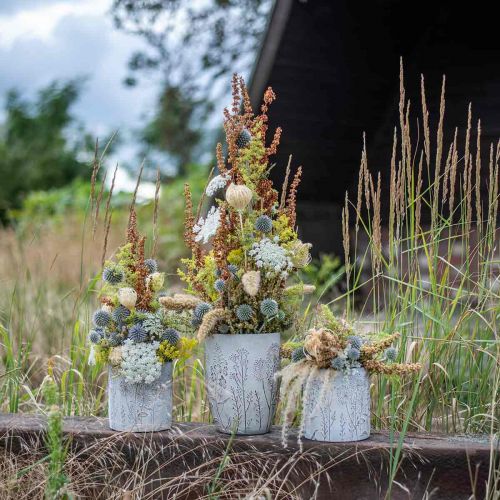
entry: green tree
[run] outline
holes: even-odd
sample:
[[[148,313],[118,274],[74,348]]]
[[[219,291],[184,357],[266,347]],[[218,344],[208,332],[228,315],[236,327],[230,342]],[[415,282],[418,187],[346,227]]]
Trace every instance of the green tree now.
[[[88,164],[82,157],[82,153],[88,146],[88,140],[81,129],[75,131],[75,120],[69,110],[78,98],[82,86],[76,80],[61,84],[56,82],[41,90],[34,101],[25,100],[15,89],[7,93],[5,104],[5,120],[0,125],[0,222],[7,223],[9,210],[20,207],[23,199],[30,191],[47,189],[64,186],[76,178],[88,174]],[[71,132],[84,139],[71,140]]]
[[[269,12],[274,2],[270,0],[210,0],[199,2],[188,0],[113,0],[112,13],[116,26],[123,31],[140,36],[146,43],[145,49],[133,54],[129,61],[130,74],[124,82],[129,85],[137,85],[139,76],[154,72],[160,75],[164,83],[164,89],[160,98],[159,109],[155,117],[145,130],[144,139],[147,146],[152,145],[175,156],[181,171],[192,157],[193,152],[203,135],[199,124],[204,123],[214,100],[218,99],[218,93],[225,93],[229,83],[229,74],[235,72],[245,73],[252,65],[266,27]],[[228,85],[221,85],[224,80]]]
[[[200,140],[200,129],[194,126],[193,116],[196,111],[196,102],[184,96],[181,89],[177,87],[167,87],[160,97],[159,106],[153,118],[142,131],[142,141],[147,145],[168,153],[176,163],[178,175],[184,176],[188,165],[193,160],[192,155],[193,150]]]

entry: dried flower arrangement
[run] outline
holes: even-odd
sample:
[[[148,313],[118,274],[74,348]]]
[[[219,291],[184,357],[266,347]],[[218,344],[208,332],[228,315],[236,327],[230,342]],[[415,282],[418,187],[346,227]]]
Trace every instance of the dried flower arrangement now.
[[[208,182],[205,191],[206,196],[215,198],[215,203],[204,217],[200,217],[200,207],[195,217],[189,186],[185,187],[186,208],[185,223],[185,240],[192,252],[192,257],[183,261],[185,267],[178,273],[187,286],[188,293],[201,299],[194,305],[192,324],[198,331],[198,339],[202,340],[213,333],[261,333],[282,331],[293,325],[303,294],[313,291],[298,279],[297,270],[306,266],[310,259],[310,244],[299,241],[296,230],[296,196],[301,174],[299,166],[288,191],[289,164],[280,198],[269,177],[271,155],[275,154],[280,141],[281,129],[277,129],[270,145],[265,145],[268,126],[267,110],[276,97],[271,88],[266,89],[259,115],[254,115],[243,79],[235,74],[232,82],[233,98],[231,110],[225,109],[224,126],[227,144],[227,162],[223,155],[222,144],[217,145],[217,159],[219,174]],[[287,285],[293,279],[295,283]]]
[[[281,370],[281,385],[280,390],[282,398],[287,400],[283,408],[283,437],[284,441],[297,407],[298,400],[301,395],[305,401],[311,379],[317,378],[321,380],[322,393],[330,387],[334,377],[343,376],[349,377],[353,369],[363,368],[370,374],[375,373],[398,376],[418,371],[422,368],[421,363],[396,363],[398,352],[392,345],[400,333],[369,335],[361,335],[347,320],[336,318],[327,305],[319,305],[313,325],[302,342],[288,342],[282,346],[282,357],[290,359],[290,363]],[[299,434],[299,441],[303,431],[304,418],[303,412]]]
[[[127,382],[152,384],[160,375],[162,364],[177,359],[186,360],[197,343],[195,339],[185,336],[191,333],[190,316],[185,307],[180,307],[173,311],[162,309],[158,296],[164,284],[164,273],[159,272],[157,263],[153,258],[145,259],[145,237],[140,236],[137,230],[136,212],[132,206],[127,231],[127,243],[117,251],[115,261],[106,261],[102,274],[103,285],[100,294],[101,308],[93,313],[93,328],[88,335],[91,343],[90,364],[100,361],[109,364],[115,373],[124,377]]]

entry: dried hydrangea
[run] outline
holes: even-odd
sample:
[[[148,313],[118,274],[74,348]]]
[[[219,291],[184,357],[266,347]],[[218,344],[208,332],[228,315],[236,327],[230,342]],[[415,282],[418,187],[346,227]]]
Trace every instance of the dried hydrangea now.
[[[254,243],[251,250],[248,252],[255,262],[257,267],[266,271],[266,275],[269,277],[276,275],[281,275],[282,278],[286,279],[290,270],[292,269],[293,265],[285,249],[276,243],[267,238],[264,238],[257,243]]]
[[[196,242],[201,242],[205,244],[215,235],[219,226],[220,220],[220,209],[212,206],[207,214],[206,218],[200,217],[197,223],[193,227],[193,232],[196,234],[195,239]]]
[[[228,174],[218,175],[213,178],[208,184],[206,188],[205,192],[207,196],[214,196],[217,192],[225,187],[230,178]]]
[[[161,364],[158,359],[156,353],[160,343],[156,341],[152,342],[138,343],[136,344],[126,339],[121,349],[121,372],[128,383],[145,383],[150,384],[159,378],[161,374]]]

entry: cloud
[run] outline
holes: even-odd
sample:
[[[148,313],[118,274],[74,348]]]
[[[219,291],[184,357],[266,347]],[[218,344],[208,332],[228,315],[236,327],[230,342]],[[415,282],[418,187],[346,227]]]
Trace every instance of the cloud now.
[[[159,87],[158,82],[152,81],[143,83],[140,87],[132,89],[124,87],[122,82],[127,72],[127,62],[131,53],[142,46],[139,39],[115,30],[107,10],[111,4],[102,0],[79,0],[77,7],[69,1],[44,2],[44,9],[36,8],[16,12],[9,16],[0,14],[0,34],[5,26],[10,26],[9,37],[0,37],[0,65],[2,72],[0,83],[0,99],[9,88],[16,88],[28,96],[32,96],[42,87],[55,80],[66,80],[81,77],[88,77],[81,98],[74,109],[75,113],[84,123],[87,129],[99,135],[120,127],[122,131],[140,126],[145,110],[153,108]],[[39,2],[20,2],[25,6],[29,3],[39,6]],[[2,13],[7,6],[2,2]],[[97,1],[100,9],[94,9]],[[38,30],[37,23],[44,26]]]

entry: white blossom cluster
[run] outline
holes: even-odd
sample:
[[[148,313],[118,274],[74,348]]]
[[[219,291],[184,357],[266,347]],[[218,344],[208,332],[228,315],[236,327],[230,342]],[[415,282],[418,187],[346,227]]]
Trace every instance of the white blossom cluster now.
[[[126,339],[122,347],[122,354],[121,369],[122,375],[126,378],[127,382],[134,383],[145,383],[150,384],[159,378],[161,374],[161,364],[156,356],[156,352],[160,344],[156,341],[152,342],[134,343],[130,340]]]
[[[279,275],[284,279],[286,279],[290,270],[294,267],[286,250],[275,242],[267,238],[263,238],[259,242],[252,245],[252,249],[248,252],[255,262],[257,267],[265,271],[268,277]]]
[[[230,178],[228,174],[218,175],[213,178],[208,184],[206,188],[205,192],[207,196],[213,196],[221,189],[225,188],[226,185]]]
[[[195,241],[199,242],[206,243],[215,235],[220,223],[220,212],[219,208],[213,207],[210,208],[205,220],[202,216],[198,221],[193,227],[193,232],[196,234]]]

